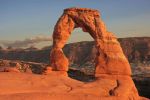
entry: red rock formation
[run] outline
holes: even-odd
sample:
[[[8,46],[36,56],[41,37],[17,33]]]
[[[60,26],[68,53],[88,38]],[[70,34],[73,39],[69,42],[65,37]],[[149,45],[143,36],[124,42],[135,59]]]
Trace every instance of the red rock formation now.
[[[64,54],[62,50],[62,49],[66,43],[74,28],[81,27],[84,32],[88,32],[93,38],[95,42],[95,46],[97,50],[97,52],[95,62],[95,75],[97,78],[96,85],[99,81],[100,83],[102,82],[101,86],[103,87],[107,87],[107,85],[112,87],[108,89],[108,92],[105,88],[104,91],[98,90],[100,91],[90,91],[88,90],[85,92],[82,91],[82,93],[86,94],[86,92],[95,93],[98,95],[105,94],[105,90],[107,91],[106,94],[109,93],[110,96],[115,96],[115,100],[120,99],[119,97],[127,98],[125,100],[129,99],[138,100],[139,96],[136,88],[130,76],[131,75],[131,71],[129,63],[125,56],[119,43],[116,38],[112,33],[107,31],[105,26],[102,20],[101,20],[99,12],[96,10],[84,8],[68,8],[70,9],[65,9],[63,14],[58,21],[54,29],[53,36],[53,47],[50,56],[50,62],[53,70],[63,72],[67,72],[69,63],[68,60]],[[115,80],[115,83],[111,82],[109,83],[115,84],[115,87],[104,83],[101,79],[111,80]],[[81,92],[80,88],[79,90],[75,91],[75,93],[79,93]]]
[[[129,65],[128,61],[124,55],[119,43],[116,38],[112,33],[107,31],[105,26],[102,20],[101,20],[99,12],[96,10],[84,8],[68,8],[70,9],[65,9],[63,14],[58,21],[55,27],[53,35],[53,47],[51,53],[50,59],[51,65],[52,66],[54,70],[64,71],[68,71],[68,64],[69,66],[68,60],[65,56],[62,51],[62,49],[67,41],[72,32],[74,28],[81,27],[84,32],[88,32],[93,38],[95,40],[95,44],[97,51],[97,56],[95,61],[96,65],[96,69],[95,73],[97,77],[100,74],[106,74],[127,75],[131,75],[130,65]]]

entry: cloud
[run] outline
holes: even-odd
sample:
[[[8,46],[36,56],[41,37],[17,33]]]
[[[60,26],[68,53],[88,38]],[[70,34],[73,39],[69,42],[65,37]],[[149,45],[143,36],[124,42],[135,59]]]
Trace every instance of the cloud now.
[[[31,45],[34,45],[39,43],[48,41],[52,41],[52,38],[47,36],[40,36],[42,35],[31,38],[27,38],[23,40],[19,40],[13,41],[9,42],[11,41],[2,41],[1,44],[6,47],[11,46],[17,48],[23,47],[27,47]]]

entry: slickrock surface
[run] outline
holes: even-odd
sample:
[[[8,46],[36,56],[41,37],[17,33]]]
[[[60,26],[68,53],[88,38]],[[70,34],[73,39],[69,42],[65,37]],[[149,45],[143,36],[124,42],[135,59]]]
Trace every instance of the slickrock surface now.
[[[95,81],[88,83],[86,83],[72,79],[63,75],[60,75],[60,73],[56,71],[54,71],[50,73],[52,74],[46,75],[25,74],[21,73],[3,72],[0,73],[0,100],[121,100],[145,100],[143,99],[138,98],[138,95],[132,80],[129,76],[103,75],[98,79]]]

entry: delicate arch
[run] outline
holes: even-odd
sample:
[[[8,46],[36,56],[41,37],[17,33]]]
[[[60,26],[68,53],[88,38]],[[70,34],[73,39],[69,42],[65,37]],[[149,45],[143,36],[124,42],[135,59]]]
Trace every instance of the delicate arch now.
[[[55,26],[53,34],[53,47],[50,56],[50,63],[53,69],[53,70],[60,71],[68,71],[68,67],[69,63],[67,58],[66,57],[63,52],[62,49],[66,43],[74,28],[81,27],[84,32],[88,32],[93,38],[95,42],[95,45],[97,49],[97,56],[95,62],[95,66],[96,68],[95,73],[96,75],[103,74],[125,74],[130,75],[131,73],[130,66],[127,59],[126,58],[123,53],[119,43],[116,38],[111,32],[107,32],[106,29],[106,28],[103,22],[100,18],[99,12],[96,10],[89,9],[85,8],[67,8],[69,9],[65,9],[63,14],[60,18]]]

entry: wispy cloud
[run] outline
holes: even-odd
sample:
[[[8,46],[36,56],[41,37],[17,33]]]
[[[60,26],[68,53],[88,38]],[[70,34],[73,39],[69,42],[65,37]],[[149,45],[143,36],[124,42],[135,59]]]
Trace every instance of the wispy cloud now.
[[[42,35],[31,38],[27,38],[23,40],[9,41],[1,41],[1,44],[5,47],[11,46],[15,48],[26,47],[31,46],[29,45],[34,45],[39,43],[48,41],[52,41],[52,38],[47,36],[40,36]]]

